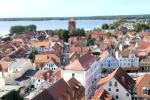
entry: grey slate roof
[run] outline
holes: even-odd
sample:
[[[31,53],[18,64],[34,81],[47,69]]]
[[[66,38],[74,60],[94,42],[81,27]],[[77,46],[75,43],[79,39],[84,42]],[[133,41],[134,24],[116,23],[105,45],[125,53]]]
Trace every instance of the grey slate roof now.
[[[20,82],[24,80],[26,80],[35,75],[38,70],[29,70],[27,71],[20,77],[14,80],[16,80],[16,81]]]

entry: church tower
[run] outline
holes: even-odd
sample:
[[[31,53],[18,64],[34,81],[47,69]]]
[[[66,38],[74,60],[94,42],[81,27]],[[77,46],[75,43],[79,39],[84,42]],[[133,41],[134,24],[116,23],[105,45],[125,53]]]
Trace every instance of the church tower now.
[[[68,22],[68,30],[71,35],[72,33],[72,32],[75,28],[76,30],[76,22],[74,18],[70,18]]]

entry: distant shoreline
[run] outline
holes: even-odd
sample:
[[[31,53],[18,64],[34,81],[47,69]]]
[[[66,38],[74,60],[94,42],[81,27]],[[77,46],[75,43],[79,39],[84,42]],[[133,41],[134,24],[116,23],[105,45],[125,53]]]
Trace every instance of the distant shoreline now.
[[[146,14],[144,15],[125,15],[111,16],[89,16],[85,17],[87,16],[83,17],[73,17],[77,20],[114,20],[118,18],[118,17],[122,17],[126,19],[132,19],[130,20],[135,19],[150,19],[150,14]],[[40,21],[55,20],[67,20],[71,17],[29,17],[31,18],[27,17],[29,18],[0,18],[0,21]]]

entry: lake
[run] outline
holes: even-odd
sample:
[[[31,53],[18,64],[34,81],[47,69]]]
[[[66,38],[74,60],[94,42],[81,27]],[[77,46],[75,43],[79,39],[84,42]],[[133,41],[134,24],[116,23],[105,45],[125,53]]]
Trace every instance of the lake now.
[[[8,34],[9,34],[9,30],[11,26],[20,25],[28,25],[33,24],[37,26],[37,30],[45,30],[54,29],[58,29],[62,28],[63,29],[67,29],[68,27],[68,20],[47,20],[45,21],[0,21],[0,36],[4,36]],[[89,30],[94,28],[101,27],[101,25],[105,23],[109,24],[113,23],[114,20],[76,20],[76,27],[79,28],[84,28],[85,30]]]

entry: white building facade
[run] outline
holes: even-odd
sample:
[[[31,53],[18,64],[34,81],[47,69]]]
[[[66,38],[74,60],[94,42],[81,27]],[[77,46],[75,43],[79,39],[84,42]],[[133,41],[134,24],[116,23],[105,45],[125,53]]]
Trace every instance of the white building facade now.
[[[50,70],[55,71],[58,67],[58,66],[50,61],[50,62],[44,65],[44,67],[42,67],[42,70]]]
[[[65,81],[68,81],[70,78],[75,77],[85,87],[85,97],[86,99],[89,99],[93,92],[93,94],[96,88],[96,83],[97,83],[97,81],[99,80],[99,76],[96,75],[100,75],[98,74],[100,69],[100,66],[99,63],[97,63],[97,61],[95,59],[91,61],[88,61],[89,59],[85,57],[87,59],[87,62],[83,62],[83,63],[88,63],[88,64],[86,64],[86,66],[84,66],[84,64],[81,64],[82,63],[82,61],[80,61],[80,58],[78,60],[76,60],[74,62],[67,66],[66,66],[66,68],[62,70],[62,77],[64,78]],[[79,64],[77,63],[79,61],[80,63]],[[82,59],[83,56],[81,58]],[[82,67],[81,65],[83,65]],[[78,66],[80,66],[80,68]],[[89,62],[91,62],[89,63]],[[84,66],[84,68],[83,67]],[[77,67],[78,67],[78,68]],[[77,69],[76,68],[77,68]]]
[[[115,69],[119,67],[119,63],[117,59],[109,54],[109,55],[106,56],[103,60],[99,60],[99,64],[101,65],[101,68],[106,68],[110,70]]]
[[[138,67],[139,65],[139,57],[136,56],[135,53],[129,53],[128,55],[124,56],[123,57],[120,53],[119,55],[117,50],[116,52],[116,58],[117,58],[119,62],[119,66],[122,67]]]
[[[6,84],[16,84],[15,79],[19,78],[20,77],[28,70],[33,68],[33,66],[30,60],[28,59],[16,59],[9,65],[8,70],[9,71],[4,74],[5,76],[5,80]]]
[[[117,100],[132,100],[132,96],[119,82],[114,78],[112,78],[112,79],[103,85],[102,87],[107,90],[110,94],[112,94],[114,99]]]

